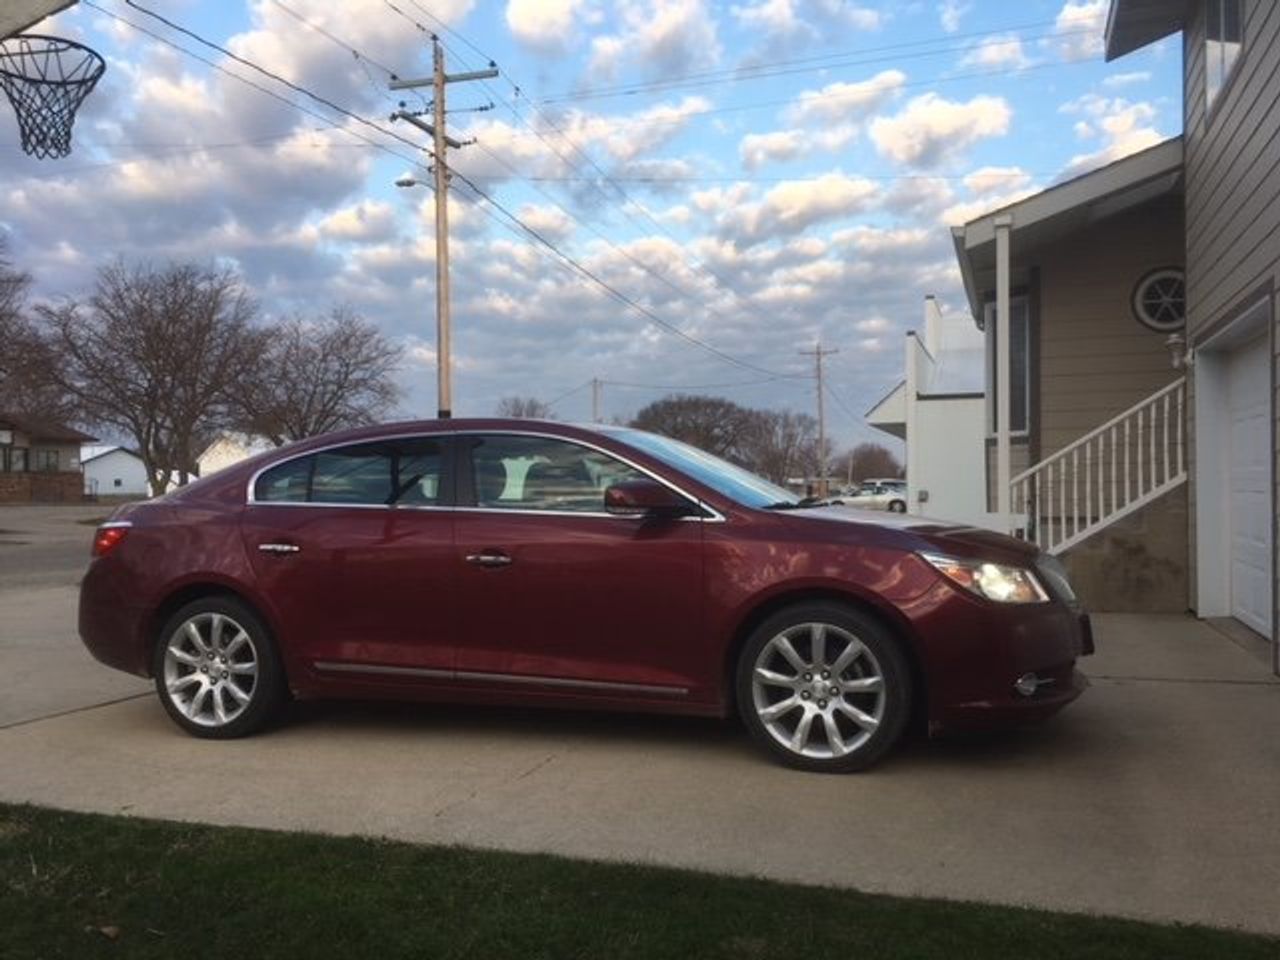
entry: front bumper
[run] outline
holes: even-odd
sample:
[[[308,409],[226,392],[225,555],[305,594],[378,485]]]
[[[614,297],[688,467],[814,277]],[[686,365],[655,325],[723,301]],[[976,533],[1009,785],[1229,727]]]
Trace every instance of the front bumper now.
[[[941,583],[917,609],[916,625],[926,678],[931,726],[986,726],[1042,720],[1062,709],[1088,689],[1088,679],[1076,669],[1077,658],[1094,653],[1092,628],[1088,615],[1079,607],[1056,599],[1044,604],[1000,605],[971,596]]]

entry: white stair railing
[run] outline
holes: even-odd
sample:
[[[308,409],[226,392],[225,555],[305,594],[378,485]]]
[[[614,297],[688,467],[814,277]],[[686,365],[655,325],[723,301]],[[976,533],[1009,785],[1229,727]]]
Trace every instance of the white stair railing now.
[[[1186,481],[1186,448],[1184,437],[1185,378],[1180,378],[1013,478],[1010,483],[1013,514],[1026,518],[1022,536],[1052,554],[1062,552],[1131,513]]]

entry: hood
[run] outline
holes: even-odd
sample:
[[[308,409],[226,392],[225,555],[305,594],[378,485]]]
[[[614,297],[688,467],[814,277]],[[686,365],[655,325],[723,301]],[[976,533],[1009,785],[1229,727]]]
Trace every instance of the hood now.
[[[1029,565],[1039,553],[1039,549],[1028,542],[987,529],[922,516],[844,506],[812,508],[787,512],[785,517],[798,523],[818,523],[830,526],[833,533],[850,528],[860,529],[868,535],[893,540],[905,549],[917,550],[934,550],[959,557],[988,559]]]

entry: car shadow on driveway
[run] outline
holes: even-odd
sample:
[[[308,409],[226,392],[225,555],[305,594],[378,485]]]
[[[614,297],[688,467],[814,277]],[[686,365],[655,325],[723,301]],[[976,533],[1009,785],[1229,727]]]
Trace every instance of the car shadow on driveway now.
[[[477,744],[492,742],[607,748],[643,756],[657,749],[666,752],[686,746],[690,752],[703,753],[709,749],[767,763],[771,762],[754,746],[740,720],[591,710],[373,701],[322,700],[290,703],[270,731],[284,734],[321,732],[361,738],[387,732],[399,738],[417,733],[433,738],[442,734]],[[1050,762],[1053,757],[1091,752],[1099,744],[1089,725],[1078,724],[1067,714],[1033,725],[995,730],[952,730],[930,735],[910,730],[898,747],[876,769],[946,766],[1015,767]]]

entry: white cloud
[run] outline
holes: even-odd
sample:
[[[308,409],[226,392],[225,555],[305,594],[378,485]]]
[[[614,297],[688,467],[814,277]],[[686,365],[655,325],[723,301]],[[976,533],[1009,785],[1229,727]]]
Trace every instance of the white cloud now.
[[[752,244],[774,237],[797,234],[815,224],[852,215],[867,209],[880,194],[880,187],[870,180],[833,173],[812,180],[784,182],[768,191],[759,203],[743,204],[728,211],[721,219],[721,233]]]
[[[1012,33],[988,38],[970,49],[960,60],[961,66],[975,66],[989,68],[1002,68],[1023,69],[1032,63],[1024,51],[1021,39]]]
[[[617,6],[615,32],[594,37],[589,72],[598,80],[612,78],[626,65],[637,65],[647,76],[662,77],[716,64],[722,56],[716,22],[704,0],[622,0]]]
[[[801,19],[795,0],[760,0],[744,6],[733,5],[730,9],[732,15],[745,28],[764,32],[771,35],[789,35],[807,29],[807,24]]]
[[[887,332],[892,329],[893,325],[891,321],[882,316],[873,316],[866,319],[858,321],[854,324],[855,329],[860,333],[867,334],[879,334]]]
[[[890,69],[880,72],[868,80],[857,82],[834,82],[816,90],[807,90],[800,93],[788,111],[788,118],[795,124],[818,123],[824,124],[864,119],[898,93],[907,78],[902,71]]]
[[[964,185],[971,193],[982,196],[994,193],[1002,190],[1008,192],[1024,187],[1031,182],[1031,175],[1019,167],[1003,167],[987,166],[975,170],[963,178]]]
[[[745,169],[752,172],[771,162],[783,162],[792,160],[816,149],[830,151],[836,151],[844,148],[857,136],[857,128],[850,124],[841,124],[830,128],[814,131],[808,131],[796,129],[744,136],[739,146],[739,156]]]
[[[583,0],[508,0],[505,17],[507,25],[516,40],[534,50],[549,55],[560,53],[566,49],[574,33],[574,29]]]
[[[520,208],[519,217],[523,222],[543,236],[555,242],[564,242],[574,231],[574,222],[564,210],[558,207],[549,205],[525,204]]]
[[[322,219],[318,225],[319,232],[326,237],[337,241],[356,242],[379,241],[388,239],[395,234],[395,216],[393,208],[387,203],[366,200],[335,211]]]
[[[1013,112],[1004,98],[980,94],[967,102],[949,101],[932,92],[912,99],[901,112],[891,117],[878,117],[870,124],[870,136],[880,154],[904,165],[927,168],[936,166],[960,154],[979,140],[1004,134],[1008,131]]]
[[[1116,88],[1138,84],[1146,83],[1153,77],[1149,71],[1135,71],[1110,75],[1103,80],[1103,85],[1109,88]]]
[[[959,30],[963,16],[969,12],[972,4],[962,2],[958,0],[944,0],[938,7],[939,21],[945,33],[954,33]]]
[[[1121,98],[1109,98],[1090,93],[1060,106],[1061,112],[1071,115],[1081,115],[1085,118],[1075,123],[1075,132],[1080,138],[1100,137],[1104,143],[1098,150],[1073,156],[1064,169],[1061,177],[1069,178],[1115,161],[1155,145],[1166,138],[1153,126],[1158,111],[1151,102],[1141,101],[1134,102]]]
[[[1055,18],[1055,36],[1052,40],[1064,60],[1073,61],[1102,57],[1104,46],[1104,37],[1108,0],[1067,0]]]
[[[752,172],[769,163],[791,160],[800,155],[805,143],[805,132],[800,130],[789,130],[760,134],[748,134],[740,141],[739,152],[743,167]]]

